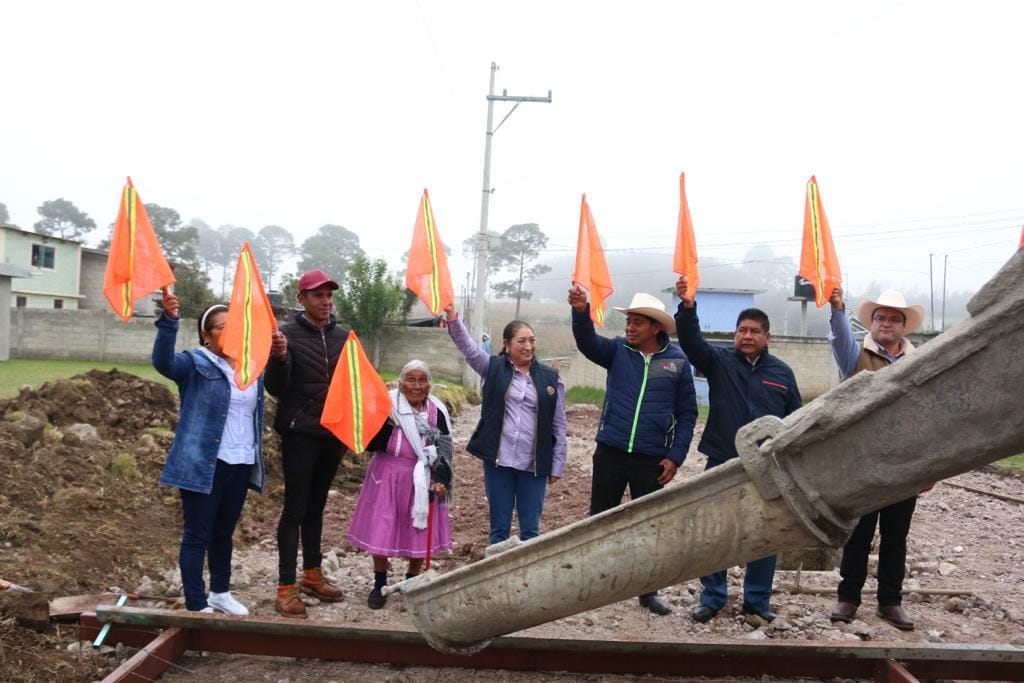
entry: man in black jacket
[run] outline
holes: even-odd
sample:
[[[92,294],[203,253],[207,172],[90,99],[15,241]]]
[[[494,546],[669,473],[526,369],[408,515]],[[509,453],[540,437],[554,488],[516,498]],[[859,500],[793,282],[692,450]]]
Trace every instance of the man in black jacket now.
[[[698,450],[708,456],[706,470],[738,457],[735,442],[736,433],[744,425],[765,415],[783,417],[800,408],[802,403],[793,373],[788,365],[768,352],[769,320],[764,312],[754,308],[746,309],[739,314],[732,349],[712,347],[702,336],[696,310],[695,293],[688,291],[688,278],[682,275],[676,283],[677,294],[682,301],[676,314],[676,326],[679,343],[690,362],[708,379],[710,411]],[[770,597],[776,561],[775,555],[748,562],[745,571],[743,613],[758,615],[769,623],[776,617],[770,610]],[[701,578],[702,585],[701,604],[690,613],[693,620],[702,623],[714,617],[727,601],[727,576],[724,570]]]
[[[327,580],[322,571],[321,539],[324,507],[345,447],[320,421],[331,379],[349,331],[339,327],[332,315],[332,294],[339,286],[320,270],[311,270],[300,277],[298,301],[304,310],[280,329],[288,340],[284,353],[273,353],[266,368],[265,385],[269,393],[279,399],[274,427],[281,436],[281,455],[285,484],[284,506],[277,530],[279,558],[279,583],[274,609],[286,617],[305,618],[307,613],[299,591],[328,602],[342,600],[342,592]],[[296,583],[296,558],[301,536],[304,576]]]

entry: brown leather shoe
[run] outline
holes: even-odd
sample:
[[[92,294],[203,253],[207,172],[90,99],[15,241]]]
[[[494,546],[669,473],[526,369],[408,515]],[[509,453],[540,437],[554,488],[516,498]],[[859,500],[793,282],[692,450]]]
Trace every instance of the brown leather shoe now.
[[[858,609],[858,605],[850,602],[843,601],[839,601],[830,615],[831,623],[840,622],[848,623],[852,622]]]
[[[343,599],[343,592],[335,586],[325,577],[320,567],[304,570],[302,579],[300,580],[299,585],[302,592],[313,596],[324,602],[337,602]]]
[[[296,584],[287,584],[278,586],[275,602],[275,610],[283,616],[291,618],[298,618],[302,619],[307,618],[306,608],[299,595],[299,591]]]
[[[880,605],[877,611],[878,616],[900,630],[909,631],[914,630],[915,626],[913,620],[907,612],[899,605],[884,606]]]

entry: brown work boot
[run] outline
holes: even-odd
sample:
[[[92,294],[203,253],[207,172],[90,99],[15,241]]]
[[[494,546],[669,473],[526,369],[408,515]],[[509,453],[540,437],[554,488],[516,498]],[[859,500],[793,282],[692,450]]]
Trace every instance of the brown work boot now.
[[[315,597],[324,602],[337,602],[343,599],[342,591],[333,585],[324,575],[320,567],[304,569],[302,578],[299,583],[301,591],[307,594]]]
[[[299,595],[299,590],[297,584],[287,584],[278,586],[275,602],[275,610],[283,616],[291,618],[298,618],[303,619],[307,617],[306,608]]]

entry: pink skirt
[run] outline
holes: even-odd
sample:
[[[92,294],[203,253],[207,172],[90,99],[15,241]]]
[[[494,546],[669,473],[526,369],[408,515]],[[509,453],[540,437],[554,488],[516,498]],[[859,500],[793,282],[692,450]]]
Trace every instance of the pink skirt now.
[[[424,558],[427,553],[427,529],[415,529],[412,524],[412,508],[414,495],[413,474],[416,458],[405,454],[403,448],[403,454],[398,456],[380,452],[375,453],[368,467],[361,487],[347,538],[353,546],[373,555],[389,557]],[[433,510],[431,549],[431,556],[450,550],[453,545],[447,504],[441,504],[436,497],[431,503]]]

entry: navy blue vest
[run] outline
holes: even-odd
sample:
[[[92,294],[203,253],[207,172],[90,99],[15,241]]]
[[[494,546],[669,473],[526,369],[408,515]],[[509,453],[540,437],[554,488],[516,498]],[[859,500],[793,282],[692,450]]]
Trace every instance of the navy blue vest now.
[[[500,445],[506,407],[506,397],[515,371],[507,356],[495,356],[490,359],[490,364],[483,381],[481,415],[480,420],[466,448],[471,454],[492,465],[496,462]],[[537,411],[534,458],[534,473],[538,476],[546,476],[550,474],[552,466],[554,440],[553,423],[557,401],[558,375],[556,370],[535,360],[530,367],[530,375],[537,393]]]

